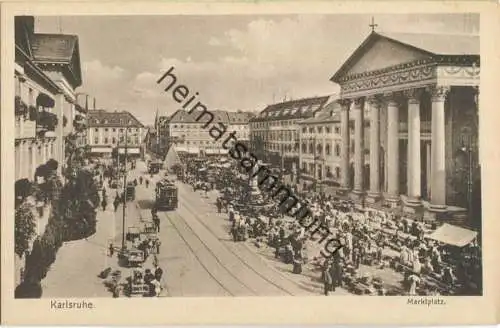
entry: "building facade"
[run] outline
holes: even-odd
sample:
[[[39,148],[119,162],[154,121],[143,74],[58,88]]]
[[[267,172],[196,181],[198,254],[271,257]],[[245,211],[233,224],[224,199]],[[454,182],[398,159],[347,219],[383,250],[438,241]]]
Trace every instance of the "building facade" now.
[[[84,123],[85,110],[76,104],[76,96],[75,89],[82,85],[78,40],[78,36],[72,35],[35,33],[34,16],[17,16],[15,20],[15,106],[16,110],[15,121],[15,144],[16,180],[24,179],[33,180],[36,168],[51,159],[58,160],[60,173],[64,164],[65,156],[65,137],[75,132],[74,120],[81,116],[81,123]]]
[[[405,211],[415,213],[421,211],[426,219],[431,220],[470,207],[474,186],[480,182],[478,135],[478,93],[480,66],[479,37],[464,35],[452,36],[448,35],[402,34],[389,35],[372,32],[331,79],[341,86],[342,185],[346,191],[350,189],[352,198],[373,203],[381,201],[384,205],[393,207],[402,206]],[[351,138],[348,121],[354,117],[354,157],[350,157]],[[369,145],[364,144],[364,118],[366,112],[369,120]],[[369,172],[364,171],[363,150],[369,148]],[[347,169],[352,161],[354,168],[354,180],[352,184]],[[367,174],[369,183],[368,189],[363,185]]]
[[[168,121],[168,127],[169,139],[176,147],[176,152],[187,153],[194,155],[222,155],[228,152],[222,145],[226,137],[216,140],[210,134],[210,128],[204,127],[210,119],[209,115],[203,115],[199,120],[198,117],[204,113],[200,111],[194,111],[190,113],[184,110],[179,110],[172,115]],[[237,139],[241,142],[248,142],[250,133],[248,123],[252,116],[252,113],[244,112],[230,112],[218,110],[209,112],[215,116],[210,126],[217,122],[222,123],[227,128],[225,136],[234,131]]]
[[[340,176],[341,143],[340,126],[340,106],[336,100],[327,105],[323,110],[316,112],[314,116],[299,122],[299,137],[300,141],[299,160],[300,176],[302,180],[311,180],[319,182],[328,181],[338,183]]]
[[[78,36],[72,35],[35,33],[35,19],[31,16],[15,16],[15,49],[14,80],[15,92],[14,96],[15,106],[14,136],[15,144],[15,164],[14,173],[16,198],[25,192],[17,187],[22,185],[22,180],[27,180],[36,184],[35,175],[37,168],[54,158],[58,163],[58,173],[61,174],[67,155],[65,151],[66,138],[82,129],[85,123],[85,110],[77,105],[75,89],[82,85],[78,41]],[[40,216],[36,213],[36,230],[29,243],[28,252],[36,238],[44,233],[50,211],[44,211],[44,215]],[[15,256],[15,281],[16,285],[22,281],[26,255]]]
[[[328,101],[329,96],[286,101],[268,106],[255,117],[250,120],[250,142],[253,152],[261,159],[274,165],[290,170],[298,170],[300,149],[299,124],[300,121],[313,117],[314,113],[321,111]]]
[[[110,158],[114,149],[117,148],[119,154],[124,154],[126,149],[128,155],[134,157],[141,156],[142,152],[143,141],[145,136],[145,129],[143,124],[128,111],[108,111],[100,109],[98,110],[89,110],[87,119],[88,123],[87,142],[91,147],[91,154],[98,157]]]

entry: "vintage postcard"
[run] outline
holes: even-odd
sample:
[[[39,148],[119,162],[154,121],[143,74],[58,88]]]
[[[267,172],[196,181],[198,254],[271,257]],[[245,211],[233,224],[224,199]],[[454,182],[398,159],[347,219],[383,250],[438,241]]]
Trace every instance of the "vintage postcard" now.
[[[498,255],[499,209],[495,185],[498,181],[498,110],[500,10],[491,2],[203,2],[130,2],[14,2],[1,4],[2,320],[7,324],[395,324],[493,324],[499,320]]]

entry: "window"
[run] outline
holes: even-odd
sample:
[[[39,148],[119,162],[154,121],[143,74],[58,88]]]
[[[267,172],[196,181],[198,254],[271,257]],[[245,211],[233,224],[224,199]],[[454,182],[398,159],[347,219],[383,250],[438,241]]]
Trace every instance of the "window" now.
[[[94,144],[98,144],[99,143],[99,139],[100,138],[96,137],[94,139]]]
[[[124,129],[122,128],[120,128],[119,131],[121,133],[123,133]]]
[[[323,131],[323,126],[322,128],[321,126],[317,128],[318,132],[318,133],[322,133]]]
[[[314,133],[314,128],[312,127],[309,128],[309,133]]]
[[[323,148],[321,144],[318,144],[316,147],[316,151],[317,151],[316,155],[321,156],[323,151]]]
[[[95,132],[98,132],[100,130],[97,128],[95,128]]]
[[[139,137],[137,136],[135,136],[135,144],[139,144]]]
[[[116,142],[116,137],[113,137],[112,139],[112,143],[115,144]]]
[[[309,153],[312,154],[314,153],[314,146],[311,142],[309,145]]]
[[[105,136],[104,140],[104,144],[108,144],[108,140],[109,141],[107,136],[106,138]]]
[[[340,147],[340,146],[339,144],[335,144],[335,156],[338,157],[340,156],[340,150],[341,152]]]
[[[337,167],[335,169],[335,175],[337,179],[340,177],[340,169],[341,168]]]
[[[129,143],[130,145],[131,141],[131,137],[127,137],[127,143]]]
[[[123,143],[124,141],[124,136],[122,136],[124,135],[120,136],[120,143]]]
[[[326,144],[325,147],[325,153],[327,156],[330,155],[330,144]]]
[[[327,134],[331,133],[331,131],[330,127],[326,127],[325,129]]]
[[[139,132],[139,128],[135,128],[137,129],[134,131]]]
[[[107,132],[108,132],[108,128],[105,128],[104,131]]]
[[[113,127],[112,132],[116,132],[116,128],[114,128]]]
[[[335,128],[335,132],[336,134],[340,134],[340,127],[336,126]]]

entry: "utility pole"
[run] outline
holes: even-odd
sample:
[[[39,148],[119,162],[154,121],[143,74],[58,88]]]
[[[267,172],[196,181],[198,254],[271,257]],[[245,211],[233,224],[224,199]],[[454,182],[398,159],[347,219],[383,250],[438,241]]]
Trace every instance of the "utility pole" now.
[[[126,250],[125,241],[125,232],[126,210],[126,202],[127,196],[126,198],[127,186],[127,159],[128,137],[128,125],[125,130],[125,138],[124,163],[124,169],[123,173],[124,175],[123,198],[123,207],[122,228],[122,250]]]
[[[316,193],[317,185],[317,176],[316,157],[317,157],[316,150],[316,139],[317,138],[313,137],[311,139],[313,142],[313,171],[314,177],[313,181],[314,185],[314,190]]]

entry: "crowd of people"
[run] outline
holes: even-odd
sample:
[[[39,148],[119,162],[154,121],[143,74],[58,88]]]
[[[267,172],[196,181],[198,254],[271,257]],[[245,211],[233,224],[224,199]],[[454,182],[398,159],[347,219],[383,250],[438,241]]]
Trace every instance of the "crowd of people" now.
[[[478,294],[481,289],[481,249],[477,240],[473,240],[469,245],[460,248],[427,238],[427,234],[436,228],[436,224],[429,224],[412,220],[398,214],[362,208],[350,201],[314,192],[301,193],[292,187],[299,199],[303,200],[312,213],[311,219],[322,223],[343,246],[331,257],[325,259],[320,254],[321,247],[313,243],[320,237],[312,235],[293,218],[281,213],[269,193],[263,193],[262,197],[269,206],[251,207],[245,201],[249,195],[249,181],[240,168],[234,166],[223,168],[211,161],[189,165],[183,178],[184,182],[197,186],[202,185],[208,190],[218,189],[220,195],[217,200],[216,205],[219,212],[227,212],[230,220],[229,231],[235,242],[251,239],[259,248],[263,243],[274,249],[275,257],[286,263],[291,265],[291,273],[301,274],[306,263],[314,272],[316,269],[323,284],[325,296],[339,286],[355,294],[394,295]],[[204,172],[208,167],[221,183],[215,184],[209,182]],[[401,278],[397,281],[386,281],[383,272],[392,271],[393,275]]]

